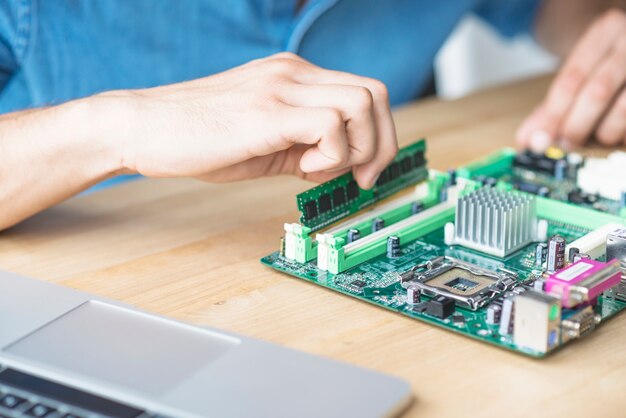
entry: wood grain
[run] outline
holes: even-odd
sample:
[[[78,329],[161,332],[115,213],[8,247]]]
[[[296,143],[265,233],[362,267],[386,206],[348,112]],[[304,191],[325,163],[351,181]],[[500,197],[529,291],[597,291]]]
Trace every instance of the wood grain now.
[[[221,328],[399,376],[412,384],[415,400],[405,416],[493,416],[608,417],[623,416],[626,409],[626,318],[623,314],[599,328],[595,334],[567,347],[544,360],[530,359],[400,316],[270,270],[257,261],[277,248],[283,222],[297,219],[294,195],[312,186],[304,181],[286,177],[262,179],[228,185],[210,185],[191,180],[140,180],[94,194],[77,197],[0,234],[0,268],[131,303],[140,308],[192,322]],[[426,100],[394,111],[401,145],[420,137],[427,137],[431,167],[447,169],[512,143],[515,127],[544,94],[549,79],[541,78],[486,91],[457,101]]]

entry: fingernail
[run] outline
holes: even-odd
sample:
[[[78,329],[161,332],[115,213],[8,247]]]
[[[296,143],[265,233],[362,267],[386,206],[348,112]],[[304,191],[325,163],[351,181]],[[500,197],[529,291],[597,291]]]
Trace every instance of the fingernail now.
[[[360,187],[365,190],[369,190],[373,188],[376,183],[376,182],[378,179],[379,175],[375,175],[371,180],[367,181],[367,180],[363,182],[363,183],[362,187],[360,181],[359,183]]]
[[[530,137],[530,141],[529,146],[531,150],[536,153],[543,153],[552,143],[552,138],[547,132],[539,130],[532,133]]]

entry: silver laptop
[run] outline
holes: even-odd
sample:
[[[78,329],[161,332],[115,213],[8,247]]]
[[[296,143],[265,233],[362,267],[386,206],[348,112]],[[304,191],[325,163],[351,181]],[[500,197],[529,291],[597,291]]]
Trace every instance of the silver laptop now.
[[[102,417],[126,418],[169,417],[380,417],[397,415],[410,403],[410,386],[397,378],[302,353],[264,342],[212,329],[201,328],[137,310],[125,305],[52,284],[0,271],[0,417],[43,417],[47,418]]]

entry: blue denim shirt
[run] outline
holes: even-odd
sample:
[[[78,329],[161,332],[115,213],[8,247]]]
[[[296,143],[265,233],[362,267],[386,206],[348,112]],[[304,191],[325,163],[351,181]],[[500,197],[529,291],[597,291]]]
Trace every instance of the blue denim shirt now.
[[[301,10],[297,9],[298,0],[0,0],[0,113],[26,108],[53,104],[111,89],[148,87],[197,78],[220,72],[254,59],[282,51],[292,51],[320,66],[377,78],[388,86],[392,104],[398,104],[418,97],[429,79],[435,54],[463,15],[474,11],[508,37],[530,29],[540,0],[307,0]]]

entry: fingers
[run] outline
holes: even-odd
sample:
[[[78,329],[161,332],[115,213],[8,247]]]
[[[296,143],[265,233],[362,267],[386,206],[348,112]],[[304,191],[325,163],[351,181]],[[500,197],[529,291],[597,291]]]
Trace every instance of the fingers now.
[[[596,138],[602,143],[610,146],[617,145],[622,142],[626,143],[626,89],[623,89],[621,93],[604,119],[596,131]]]
[[[315,170],[324,170],[353,167],[354,176],[360,187],[368,189],[373,186],[382,170],[391,162],[398,149],[394,124],[391,114],[387,90],[383,83],[376,80],[341,72],[322,69],[291,53],[282,53],[247,64],[260,66],[271,82],[272,93],[283,103],[290,106],[292,114],[297,109],[301,109],[297,117],[315,118],[319,117],[324,119],[318,125],[325,128],[324,133],[314,129],[315,120],[306,120],[300,132],[290,120],[288,135],[295,135],[296,142],[312,141],[313,149],[302,156],[301,167],[304,171],[311,173]],[[343,123],[343,137],[346,142],[347,155],[340,155],[339,148],[339,118]],[[315,108],[322,112],[314,112]],[[328,115],[334,110],[333,116]]]
[[[373,107],[373,98],[371,92],[364,87],[337,85],[296,85],[281,93],[281,99],[286,103],[292,106],[314,108],[330,108],[337,109],[341,114],[345,125],[348,141],[349,151],[348,164],[352,166],[366,163],[372,160],[376,152],[377,142],[376,122]]]
[[[540,104],[523,123],[518,131],[517,136],[518,142],[524,147],[528,147],[534,152],[541,153],[553,143],[554,132],[546,131],[546,128],[553,125],[546,120],[547,113],[545,109],[546,105],[544,104]]]
[[[287,77],[297,84],[310,87],[309,89],[297,88],[292,83],[282,94],[286,103],[296,106],[327,107],[337,108],[344,117],[350,149],[349,161],[354,167],[355,178],[361,188],[371,188],[377,180],[379,174],[393,159],[398,149],[395,127],[391,113],[387,89],[383,83],[377,80],[342,72],[322,69],[291,53],[281,53],[267,59],[283,77]],[[348,97],[339,97],[344,94]]]
[[[525,146],[530,146],[563,141],[572,144],[580,144],[590,136],[623,82],[624,72],[623,49],[620,45],[626,37],[626,15],[622,12],[611,12],[605,14],[593,24],[578,43],[555,79],[544,102],[532,115],[525,120],[517,133],[518,142]]]
[[[626,80],[626,48],[622,51],[616,51],[603,61],[581,90],[571,109],[566,116],[562,124],[561,132],[564,138],[571,144],[580,145],[590,136],[610,106]]]
[[[376,123],[376,135],[377,141],[376,154],[368,163],[355,167],[354,174],[361,187],[370,188],[374,185],[380,173],[393,159],[398,151],[398,147],[395,126],[390,109],[388,92],[384,84],[377,80],[337,71],[326,70],[317,68],[313,73],[298,75],[300,81],[307,84],[341,84],[367,88],[371,93],[373,100],[373,110]]]
[[[264,176],[273,176],[283,174],[295,175],[309,181],[318,182],[323,182],[331,180],[339,175],[351,171],[348,167],[337,171],[325,171],[306,173],[301,170],[299,165],[303,153],[310,147],[297,144],[287,149],[272,154],[252,158],[233,165],[206,173],[196,177],[202,181],[213,182],[229,182]]]
[[[302,155],[300,162],[300,167],[303,172],[308,173],[320,171],[338,170],[349,166],[350,154],[344,120],[342,114],[336,109],[327,107],[309,108],[286,106],[285,110],[280,113],[280,120],[275,121],[281,128],[281,134],[286,142],[294,144],[303,144],[312,145]]]

